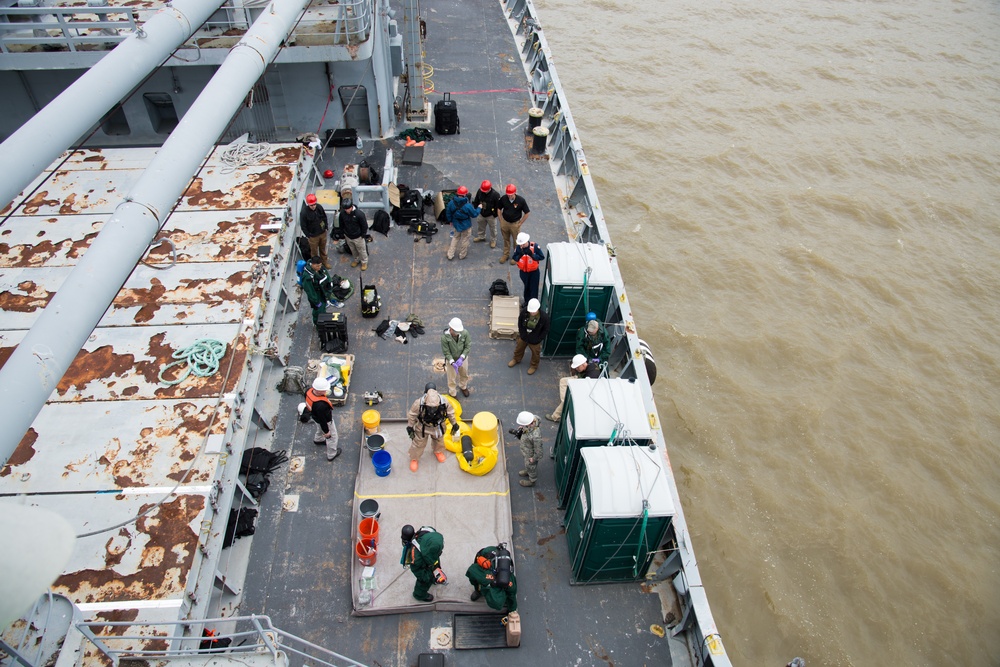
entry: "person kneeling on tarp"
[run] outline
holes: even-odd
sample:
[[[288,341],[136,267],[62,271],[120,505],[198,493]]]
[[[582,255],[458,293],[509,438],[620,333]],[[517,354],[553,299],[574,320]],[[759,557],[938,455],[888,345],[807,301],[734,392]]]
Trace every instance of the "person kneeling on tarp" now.
[[[477,552],[474,562],[467,570],[466,575],[474,589],[470,599],[475,602],[483,596],[490,608],[500,611],[505,607],[508,612],[514,612],[517,608],[516,594],[517,590],[516,578],[514,574],[512,557],[505,543],[495,546],[488,546]]]
[[[401,534],[403,549],[401,564],[409,567],[416,580],[412,595],[416,599],[423,602],[431,602],[435,599],[429,592],[430,585],[447,583],[447,579],[440,565],[440,557],[443,551],[443,536],[432,527],[424,526],[415,532],[412,526],[407,524],[403,526]]]

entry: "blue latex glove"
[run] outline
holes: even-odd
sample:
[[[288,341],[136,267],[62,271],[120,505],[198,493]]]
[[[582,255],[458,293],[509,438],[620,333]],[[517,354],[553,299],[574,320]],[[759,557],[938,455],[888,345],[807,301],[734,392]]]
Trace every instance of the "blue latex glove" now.
[[[456,370],[462,366],[464,362],[464,359],[465,358],[461,357],[454,362],[454,366]]]

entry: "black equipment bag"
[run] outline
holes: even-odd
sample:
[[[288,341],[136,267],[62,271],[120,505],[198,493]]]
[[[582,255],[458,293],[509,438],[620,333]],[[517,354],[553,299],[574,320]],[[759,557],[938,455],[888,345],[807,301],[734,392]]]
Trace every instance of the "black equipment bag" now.
[[[391,226],[390,215],[381,209],[375,212],[373,222],[370,228],[371,230],[382,234],[388,236]]]
[[[340,312],[319,313],[316,325],[321,349],[328,353],[340,354],[346,352],[348,348],[348,335],[345,315]]]
[[[494,280],[489,289],[490,296],[509,296],[509,290],[506,281],[502,277]]]
[[[434,107],[435,125],[435,131],[439,134],[445,135],[456,134],[460,134],[460,121],[457,109],[457,103],[451,100],[450,92],[444,94],[444,98],[436,103]]]
[[[363,318],[372,318],[377,317],[380,311],[381,300],[375,284],[362,285],[361,296],[361,313]]]
[[[297,245],[303,260],[308,261],[311,257],[311,252],[308,239],[302,235],[297,238]]]
[[[254,447],[244,451],[242,455],[240,471],[242,474],[249,475],[253,473],[269,474],[279,466],[288,461],[286,450],[280,450],[272,452],[262,447]]]
[[[242,507],[238,509],[231,509],[225,532],[223,544],[223,548],[228,548],[237,539],[241,537],[253,535],[255,532],[255,523],[258,512],[256,509]]]

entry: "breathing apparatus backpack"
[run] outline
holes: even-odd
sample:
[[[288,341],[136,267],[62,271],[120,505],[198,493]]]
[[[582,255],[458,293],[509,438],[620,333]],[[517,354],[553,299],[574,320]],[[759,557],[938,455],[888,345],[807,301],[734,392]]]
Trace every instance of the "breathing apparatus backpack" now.
[[[379,315],[381,304],[381,300],[376,287],[373,283],[368,285],[363,285],[361,295],[361,313],[363,318],[373,318]]]

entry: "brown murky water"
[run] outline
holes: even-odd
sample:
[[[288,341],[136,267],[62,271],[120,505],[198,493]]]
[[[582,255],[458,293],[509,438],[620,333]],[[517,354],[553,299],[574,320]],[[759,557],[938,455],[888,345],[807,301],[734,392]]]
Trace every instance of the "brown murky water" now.
[[[729,0],[535,0],[618,247],[641,336],[650,343],[658,362],[657,400],[699,561],[721,634],[736,665],[783,665],[795,654],[819,665],[1000,665],[1000,417],[1000,6],[996,2],[912,0],[748,3]]]

